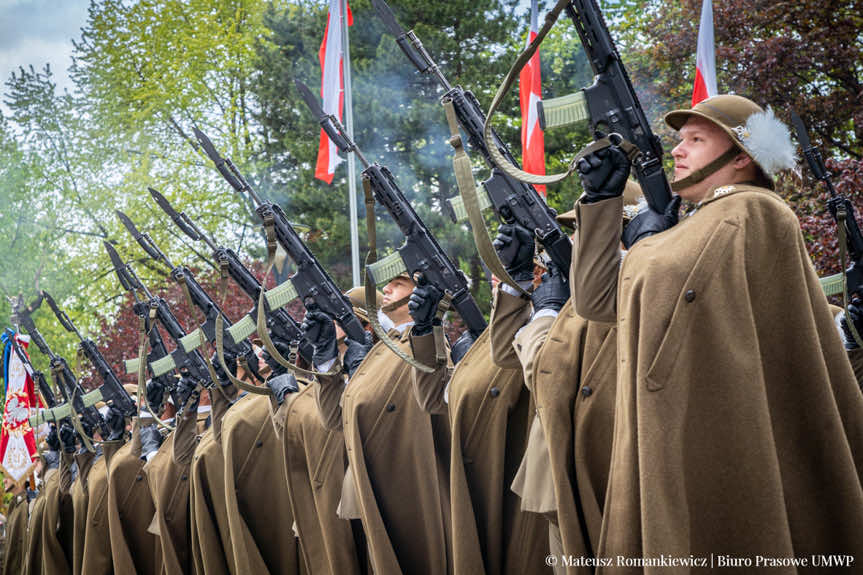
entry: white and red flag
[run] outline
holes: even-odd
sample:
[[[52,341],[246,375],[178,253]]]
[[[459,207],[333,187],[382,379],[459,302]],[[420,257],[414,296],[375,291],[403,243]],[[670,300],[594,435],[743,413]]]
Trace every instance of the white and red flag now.
[[[29,416],[35,413],[42,403],[34,388],[34,382],[29,370],[29,357],[25,354],[30,337],[7,330],[2,334],[3,346],[3,367],[2,372],[5,389],[5,397],[2,426],[0,434],[0,467],[5,475],[19,483],[29,476],[32,470],[37,453],[35,434],[28,421]]]
[[[537,104],[542,98],[539,49],[537,50],[521,71],[519,81],[519,95],[522,118],[521,136],[523,163],[523,169],[529,173],[545,175],[544,135],[539,123]],[[532,0],[531,5],[530,27],[527,42],[528,46],[538,34],[538,0]],[[536,189],[541,195],[546,196],[546,185],[535,185]]]
[[[696,73],[692,97],[692,106],[718,93],[717,87],[715,63],[714,34],[712,0],[703,0],[697,44],[696,67]]]
[[[322,73],[321,94],[323,111],[327,114],[337,116],[341,121],[344,104],[344,73],[343,66],[344,48],[342,44],[342,0],[330,0],[327,23],[322,43],[319,52],[319,57]],[[337,148],[322,129],[320,135],[320,140],[315,172],[315,177],[328,183],[332,182],[336,166],[343,160],[338,156]],[[347,23],[350,27],[353,22],[351,10],[345,2]]]

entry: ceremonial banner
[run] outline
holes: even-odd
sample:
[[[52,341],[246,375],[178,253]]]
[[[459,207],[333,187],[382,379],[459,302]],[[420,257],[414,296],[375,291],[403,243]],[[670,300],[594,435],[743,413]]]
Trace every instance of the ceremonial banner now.
[[[341,0],[330,0],[327,22],[323,40],[319,52],[319,58],[322,71],[322,81],[321,86],[322,108],[326,114],[333,115],[341,120],[344,104],[343,48],[341,30]],[[315,177],[328,183],[332,182],[336,166],[343,160],[338,155],[336,147],[321,128],[320,140],[315,172]],[[348,26],[352,25],[352,15],[348,6],[346,16],[348,20]]]
[[[538,48],[520,73],[519,84],[519,95],[522,119],[521,136],[523,163],[523,169],[528,172],[541,175],[545,175],[544,135],[539,123],[537,103],[542,100],[541,88],[540,57]],[[530,27],[527,39],[528,46],[538,34],[538,11],[537,0],[531,0]],[[535,187],[542,196],[546,196],[546,185],[536,185]]]
[[[34,388],[34,382],[20,353],[26,355],[26,349],[30,337],[17,334],[8,329],[2,334],[3,350],[2,372],[4,383],[5,397],[2,426],[0,434],[0,467],[5,475],[19,483],[28,477],[32,470],[37,453],[35,434],[27,419],[43,405]]]
[[[701,101],[718,94],[715,65],[714,34],[712,7],[712,0],[703,0],[697,44],[696,67],[696,74],[691,102],[693,107]]]

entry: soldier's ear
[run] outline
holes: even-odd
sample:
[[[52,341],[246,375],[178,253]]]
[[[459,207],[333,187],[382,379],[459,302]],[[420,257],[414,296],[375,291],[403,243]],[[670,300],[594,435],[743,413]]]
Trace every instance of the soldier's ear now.
[[[744,152],[740,152],[734,159],[734,166],[736,170],[741,170],[752,164],[753,164],[753,160],[748,154]]]

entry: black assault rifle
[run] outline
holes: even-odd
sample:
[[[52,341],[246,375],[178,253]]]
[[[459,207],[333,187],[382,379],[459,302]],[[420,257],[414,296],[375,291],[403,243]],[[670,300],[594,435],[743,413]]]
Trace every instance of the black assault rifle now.
[[[183,212],[177,212],[162,194],[152,188],[148,188],[151,195],[159,206],[190,239],[204,241],[212,251],[214,257],[256,305],[250,313],[250,317],[257,318],[257,305],[260,296],[261,284],[250,270],[245,267],[233,250],[217,244],[213,239],[209,237]],[[267,306],[266,313],[267,323],[271,336],[287,343],[298,346],[298,353],[308,362],[312,362],[313,348],[304,335],[299,325],[284,308],[271,309]]]
[[[485,142],[483,133],[486,116],[473,93],[458,86],[452,86],[423,46],[413,30],[405,32],[396,20],[391,10],[384,0],[372,0],[375,9],[403,52],[421,73],[433,75],[446,92],[441,99],[451,99],[459,124],[466,133],[471,147],[479,152],[492,169],[492,176],[482,183],[499,219],[507,223],[515,222],[534,232],[550,257],[561,270],[569,270],[571,261],[571,242],[556,220],[556,212],[546,204],[532,185],[520,181],[506,174],[494,165]],[[498,150],[514,165],[518,165],[502,140],[495,133],[494,138]]]
[[[118,217],[133,237],[151,258],[168,266],[171,270],[170,275],[176,281],[183,281],[188,290],[191,300],[205,315],[205,322],[200,328],[209,342],[215,345],[216,337],[216,322],[221,318],[225,334],[224,341],[224,350],[236,357],[245,358],[250,372],[260,380],[264,380],[258,369],[258,360],[250,343],[245,340],[235,341],[231,335],[229,329],[232,324],[224,314],[217,304],[196,281],[191,271],[186,266],[175,266],[168,258],[155,244],[148,234],[139,232],[131,220],[122,211],[114,210]]]
[[[196,381],[204,387],[210,387],[213,383],[205,361],[199,350],[193,348],[188,353],[183,342],[187,335],[185,331],[170,309],[166,301],[153,295],[140,280],[129,263],[124,263],[114,247],[108,241],[103,242],[109,255],[115,272],[122,287],[127,291],[132,292],[136,299],[135,310],[137,315],[146,317],[150,308],[155,308],[156,316],[176,345],[176,349],[170,353],[176,367],[186,371]],[[144,294],[144,301],[138,301],[138,291]],[[155,325],[149,332],[156,331]],[[144,362],[144,357],[138,359]]]
[[[52,372],[52,377],[64,400],[64,404],[53,408],[31,418],[31,424],[39,424],[50,419],[55,421],[69,417],[77,413],[81,420],[91,429],[100,429],[103,437],[107,437],[109,431],[106,423],[94,405],[102,399],[99,391],[86,393],[80,385],[64,357],[54,354],[33,322],[31,315],[41,304],[44,296],[40,293],[37,299],[25,308],[19,305],[15,311],[16,321],[25,329],[41,352],[49,358],[49,362]]]
[[[67,314],[59,308],[51,296],[43,290],[42,294],[60,323],[68,331],[75,334],[79,340],[79,348],[95,368],[103,384],[98,388],[102,401],[113,406],[127,416],[133,416],[136,410],[135,404],[93,341],[83,337]]]
[[[470,293],[467,280],[462,272],[453,263],[440,246],[433,235],[411,206],[398,186],[388,168],[377,163],[369,163],[357,146],[349,137],[338,119],[324,112],[316,98],[302,82],[295,82],[308,107],[318,119],[322,128],[341,151],[348,153],[353,152],[364,166],[363,177],[367,179],[376,200],[386,207],[405,237],[405,242],[397,250],[410,276],[420,273],[432,284],[452,297],[452,304],[464,321],[474,337],[478,337],[488,325]]]
[[[349,338],[356,341],[365,341],[365,331],[360,321],[354,313],[350,299],[344,295],[301,239],[289,222],[281,207],[270,201],[262,200],[244,178],[230,159],[221,157],[208,137],[195,127],[194,132],[204,151],[213,162],[220,173],[239,194],[247,193],[255,203],[257,213],[265,225],[272,225],[276,238],[294,262],[298,270],[289,279],[306,307],[314,305],[335,319],[341,326]]]

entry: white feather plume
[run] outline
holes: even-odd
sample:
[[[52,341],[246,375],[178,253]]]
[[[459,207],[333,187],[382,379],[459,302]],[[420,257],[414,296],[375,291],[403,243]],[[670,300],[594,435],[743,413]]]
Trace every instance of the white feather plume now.
[[[775,116],[772,108],[768,107],[765,112],[756,113],[749,116],[744,129],[738,131],[741,142],[757,164],[771,177],[781,170],[793,168],[796,164],[796,148],[792,142],[789,128]]]

